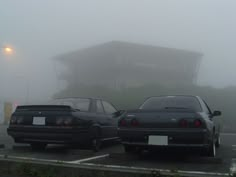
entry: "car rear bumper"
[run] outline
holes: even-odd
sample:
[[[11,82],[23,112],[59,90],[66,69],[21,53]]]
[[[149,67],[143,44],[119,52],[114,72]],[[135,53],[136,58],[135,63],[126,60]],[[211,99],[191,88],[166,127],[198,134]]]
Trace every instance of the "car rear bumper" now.
[[[156,130],[150,129],[131,129],[133,130],[125,129],[119,129],[118,132],[123,144],[129,145],[142,146],[152,146],[169,147],[208,147],[212,140],[210,137],[209,132],[205,129],[194,130],[190,129],[185,130],[171,129],[160,129]],[[149,143],[149,136],[165,136],[167,139],[167,144],[163,145],[154,144],[156,145],[154,145]]]
[[[77,143],[82,143],[86,142],[91,139],[89,138],[91,137],[88,129],[81,129],[69,128],[64,128],[46,127],[48,128],[33,127],[27,126],[29,127],[10,127],[7,129],[8,135],[9,135],[14,139],[16,143],[23,143],[42,142],[52,144],[58,144]]]

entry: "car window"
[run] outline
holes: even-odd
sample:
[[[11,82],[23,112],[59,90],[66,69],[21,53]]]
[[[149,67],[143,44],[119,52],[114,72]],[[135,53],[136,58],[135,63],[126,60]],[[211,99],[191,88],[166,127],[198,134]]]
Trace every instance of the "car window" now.
[[[117,111],[111,104],[105,101],[103,101],[103,103],[104,109],[106,113],[111,114]]]
[[[76,99],[75,104],[75,108],[80,110],[81,111],[89,111],[90,103],[90,99]]]
[[[207,114],[211,114],[212,113],[209,107],[205,101],[203,99],[203,101],[206,111]]]
[[[61,99],[56,100],[58,99],[51,101],[48,103],[46,104],[53,105],[65,105],[69,106],[73,108],[76,106],[74,104],[71,99],[69,102],[69,100]]]
[[[67,105],[75,109],[77,109],[81,111],[89,111],[90,105],[90,99],[84,98],[78,98],[74,99],[75,98],[71,99],[57,99],[52,101],[46,104],[61,105]]]
[[[104,113],[104,110],[102,104],[100,100],[97,100],[96,103],[96,112],[99,113]]]
[[[139,108],[142,109],[158,109],[175,108],[192,109],[195,111],[199,112],[202,110],[199,102],[196,97],[180,96],[167,96],[165,97],[152,97],[145,101],[143,105]]]
[[[64,101],[60,103],[63,105],[66,105],[71,107],[74,108],[76,106],[72,103],[74,102],[68,101]]]

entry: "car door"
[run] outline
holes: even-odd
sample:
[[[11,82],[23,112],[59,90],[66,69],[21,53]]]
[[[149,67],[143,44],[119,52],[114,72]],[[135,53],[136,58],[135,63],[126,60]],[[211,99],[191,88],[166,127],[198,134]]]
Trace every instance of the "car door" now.
[[[213,118],[210,108],[209,110],[205,102],[200,98],[198,98],[202,109],[202,111],[198,113],[205,119],[206,125],[208,130],[212,133],[214,125]]]
[[[109,138],[110,134],[110,122],[108,118],[106,113],[105,113],[103,105],[101,100],[97,99],[95,104],[96,110],[96,118],[99,125],[101,129],[102,133],[102,138]]]
[[[215,127],[215,133],[218,134],[220,133],[220,125],[219,118],[218,117],[214,117],[212,112],[207,103],[203,100],[206,107],[210,116],[209,117],[213,123]]]
[[[92,99],[86,98],[77,98],[75,99],[74,100],[74,106],[75,112],[72,112],[73,115],[78,119],[82,119],[86,126],[91,126],[97,122],[99,121],[96,118],[96,114],[95,110],[94,101]]]
[[[102,103],[104,108],[106,120],[107,121],[107,125],[110,125],[107,128],[108,137],[110,138],[117,137],[117,127],[118,123],[117,119],[113,117],[113,113],[117,111],[115,107],[110,103],[106,101],[103,100]]]

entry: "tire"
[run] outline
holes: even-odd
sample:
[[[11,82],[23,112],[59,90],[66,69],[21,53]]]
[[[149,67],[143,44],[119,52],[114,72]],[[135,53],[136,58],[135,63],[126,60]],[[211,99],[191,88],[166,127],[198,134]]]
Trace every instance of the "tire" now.
[[[100,128],[96,127],[98,128],[95,128],[92,134],[93,134],[93,138],[91,140],[91,147],[94,152],[98,152],[100,150],[102,145],[101,132]]]
[[[45,150],[45,149],[47,145],[46,143],[32,143],[30,144],[32,149],[33,150],[40,151]]]
[[[98,152],[101,148],[102,143],[101,139],[97,137],[98,138],[94,138],[92,141],[92,148],[94,152]]]
[[[221,143],[221,139],[219,134],[217,137],[217,139],[215,144],[217,149],[218,148],[219,148]]]
[[[210,146],[209,145],[209,149],[208,147],[206,151],[206,156],[211,157],[215,157],[216,155],[216,143],[214,142],[212,142]]]
[[[136,147],[134,146],[128,145],[124,145],[124,149],[126,153],[134,153],[136,149]]]

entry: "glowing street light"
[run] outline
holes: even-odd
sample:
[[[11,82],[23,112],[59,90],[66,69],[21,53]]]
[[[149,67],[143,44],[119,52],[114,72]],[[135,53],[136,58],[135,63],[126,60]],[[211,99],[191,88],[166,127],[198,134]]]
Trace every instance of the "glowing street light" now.
[[[4,47],[3,50],[5,54],[9,55],[13,53],[13,48],[9,47]]]

